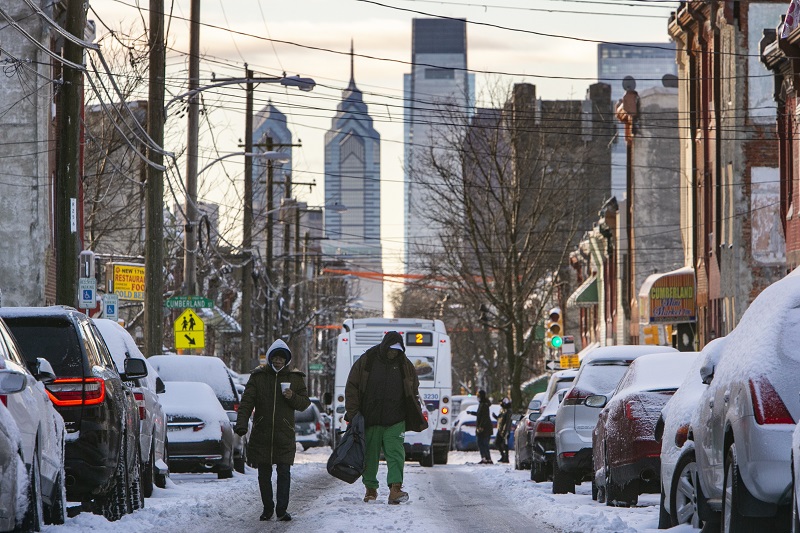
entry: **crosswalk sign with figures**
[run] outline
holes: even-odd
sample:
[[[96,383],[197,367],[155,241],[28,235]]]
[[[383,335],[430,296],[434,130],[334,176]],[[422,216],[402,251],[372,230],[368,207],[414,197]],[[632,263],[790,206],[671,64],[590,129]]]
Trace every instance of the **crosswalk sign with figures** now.
[[[177,319],[174,324],[175,349],[201,349],[205,347],[205,340],[204,321],[191,309],[185,309]]]

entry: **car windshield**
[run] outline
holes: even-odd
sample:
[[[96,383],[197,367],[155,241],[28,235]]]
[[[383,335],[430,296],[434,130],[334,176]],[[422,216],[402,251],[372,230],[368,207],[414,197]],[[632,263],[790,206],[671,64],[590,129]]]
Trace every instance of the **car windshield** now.
[[[589,393],[600,394],[608,394],[614,390],[625,373],[628,367],[628,363],[621,361],[600,361],[591,364],[583,370],[576,385],[579,389]]]
[[[56,318],[38,317],[34,318],[9,318],[5,319],[20,347],[27,362],[34,362],[38,356],[44,358],[51,364],[56,375],[63,377],[79,377],[84,375],[83,358],[80,341],[74,328],[68,320]]]
[[[316,417],[315,416],[315,412],[313,404],[305,410],[301,412],[295,414],[295,423],[301,423],[314,422]]]

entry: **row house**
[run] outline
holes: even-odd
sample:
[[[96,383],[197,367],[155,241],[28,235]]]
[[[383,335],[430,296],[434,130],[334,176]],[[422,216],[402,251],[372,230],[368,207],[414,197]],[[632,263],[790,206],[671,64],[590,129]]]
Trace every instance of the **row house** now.
[[[772,100],[773,84],[760,60],[760,42],[765,28],[774,28],[787,6],[784,2],[751,2],[693,1],[683,3],[670,19],[668,30],[676,45],[679,84],[680,166],[682,185],[680,189],[680,223],[685,266],[693,269],[696,277],[697,346],[701,348],[715,336],[724,336],[733,329],[753,299],[767,286],[786,274],[785,243],[779,220],[779,198],[778,139],[775,131],[776,109]]]

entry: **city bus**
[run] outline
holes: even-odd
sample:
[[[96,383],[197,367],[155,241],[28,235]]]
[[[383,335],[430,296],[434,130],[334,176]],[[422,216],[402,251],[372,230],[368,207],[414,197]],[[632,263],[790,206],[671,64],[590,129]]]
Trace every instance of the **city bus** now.
[[[333,426],[334,436],[337,440],[346,427],[344,419],[345,409],[345,386],[351,367],[366,350],[380,343],[387,331],[396,331],[403,336],[407,357],[414,364],[420,384],[419,390],[420,398],[427,410],[429,429],[421,433],[407,431],[405,437],[406,459],[417,460],[424,466],[447,463],[452,423],[450,412],[451,384],[451,342],[442,321],[416,318],[361,318],[345,320],[337,341],[335,384],[333,399]]]

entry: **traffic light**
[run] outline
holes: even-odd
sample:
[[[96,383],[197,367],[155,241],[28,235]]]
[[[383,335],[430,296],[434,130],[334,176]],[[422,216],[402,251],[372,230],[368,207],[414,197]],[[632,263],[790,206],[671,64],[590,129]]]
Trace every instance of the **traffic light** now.
[[[658,325],[654,324],[643,325],[642,329],[643,335],[641,344],[646,345],[659,345],[659,330]]]
[[[557,349],[561,347],[563,343],[563,336],[564,332],[563,323],[563,316],[559,307],[555,307],[548,312],[548,316],[545,322],[545,342],[547,347]]]

